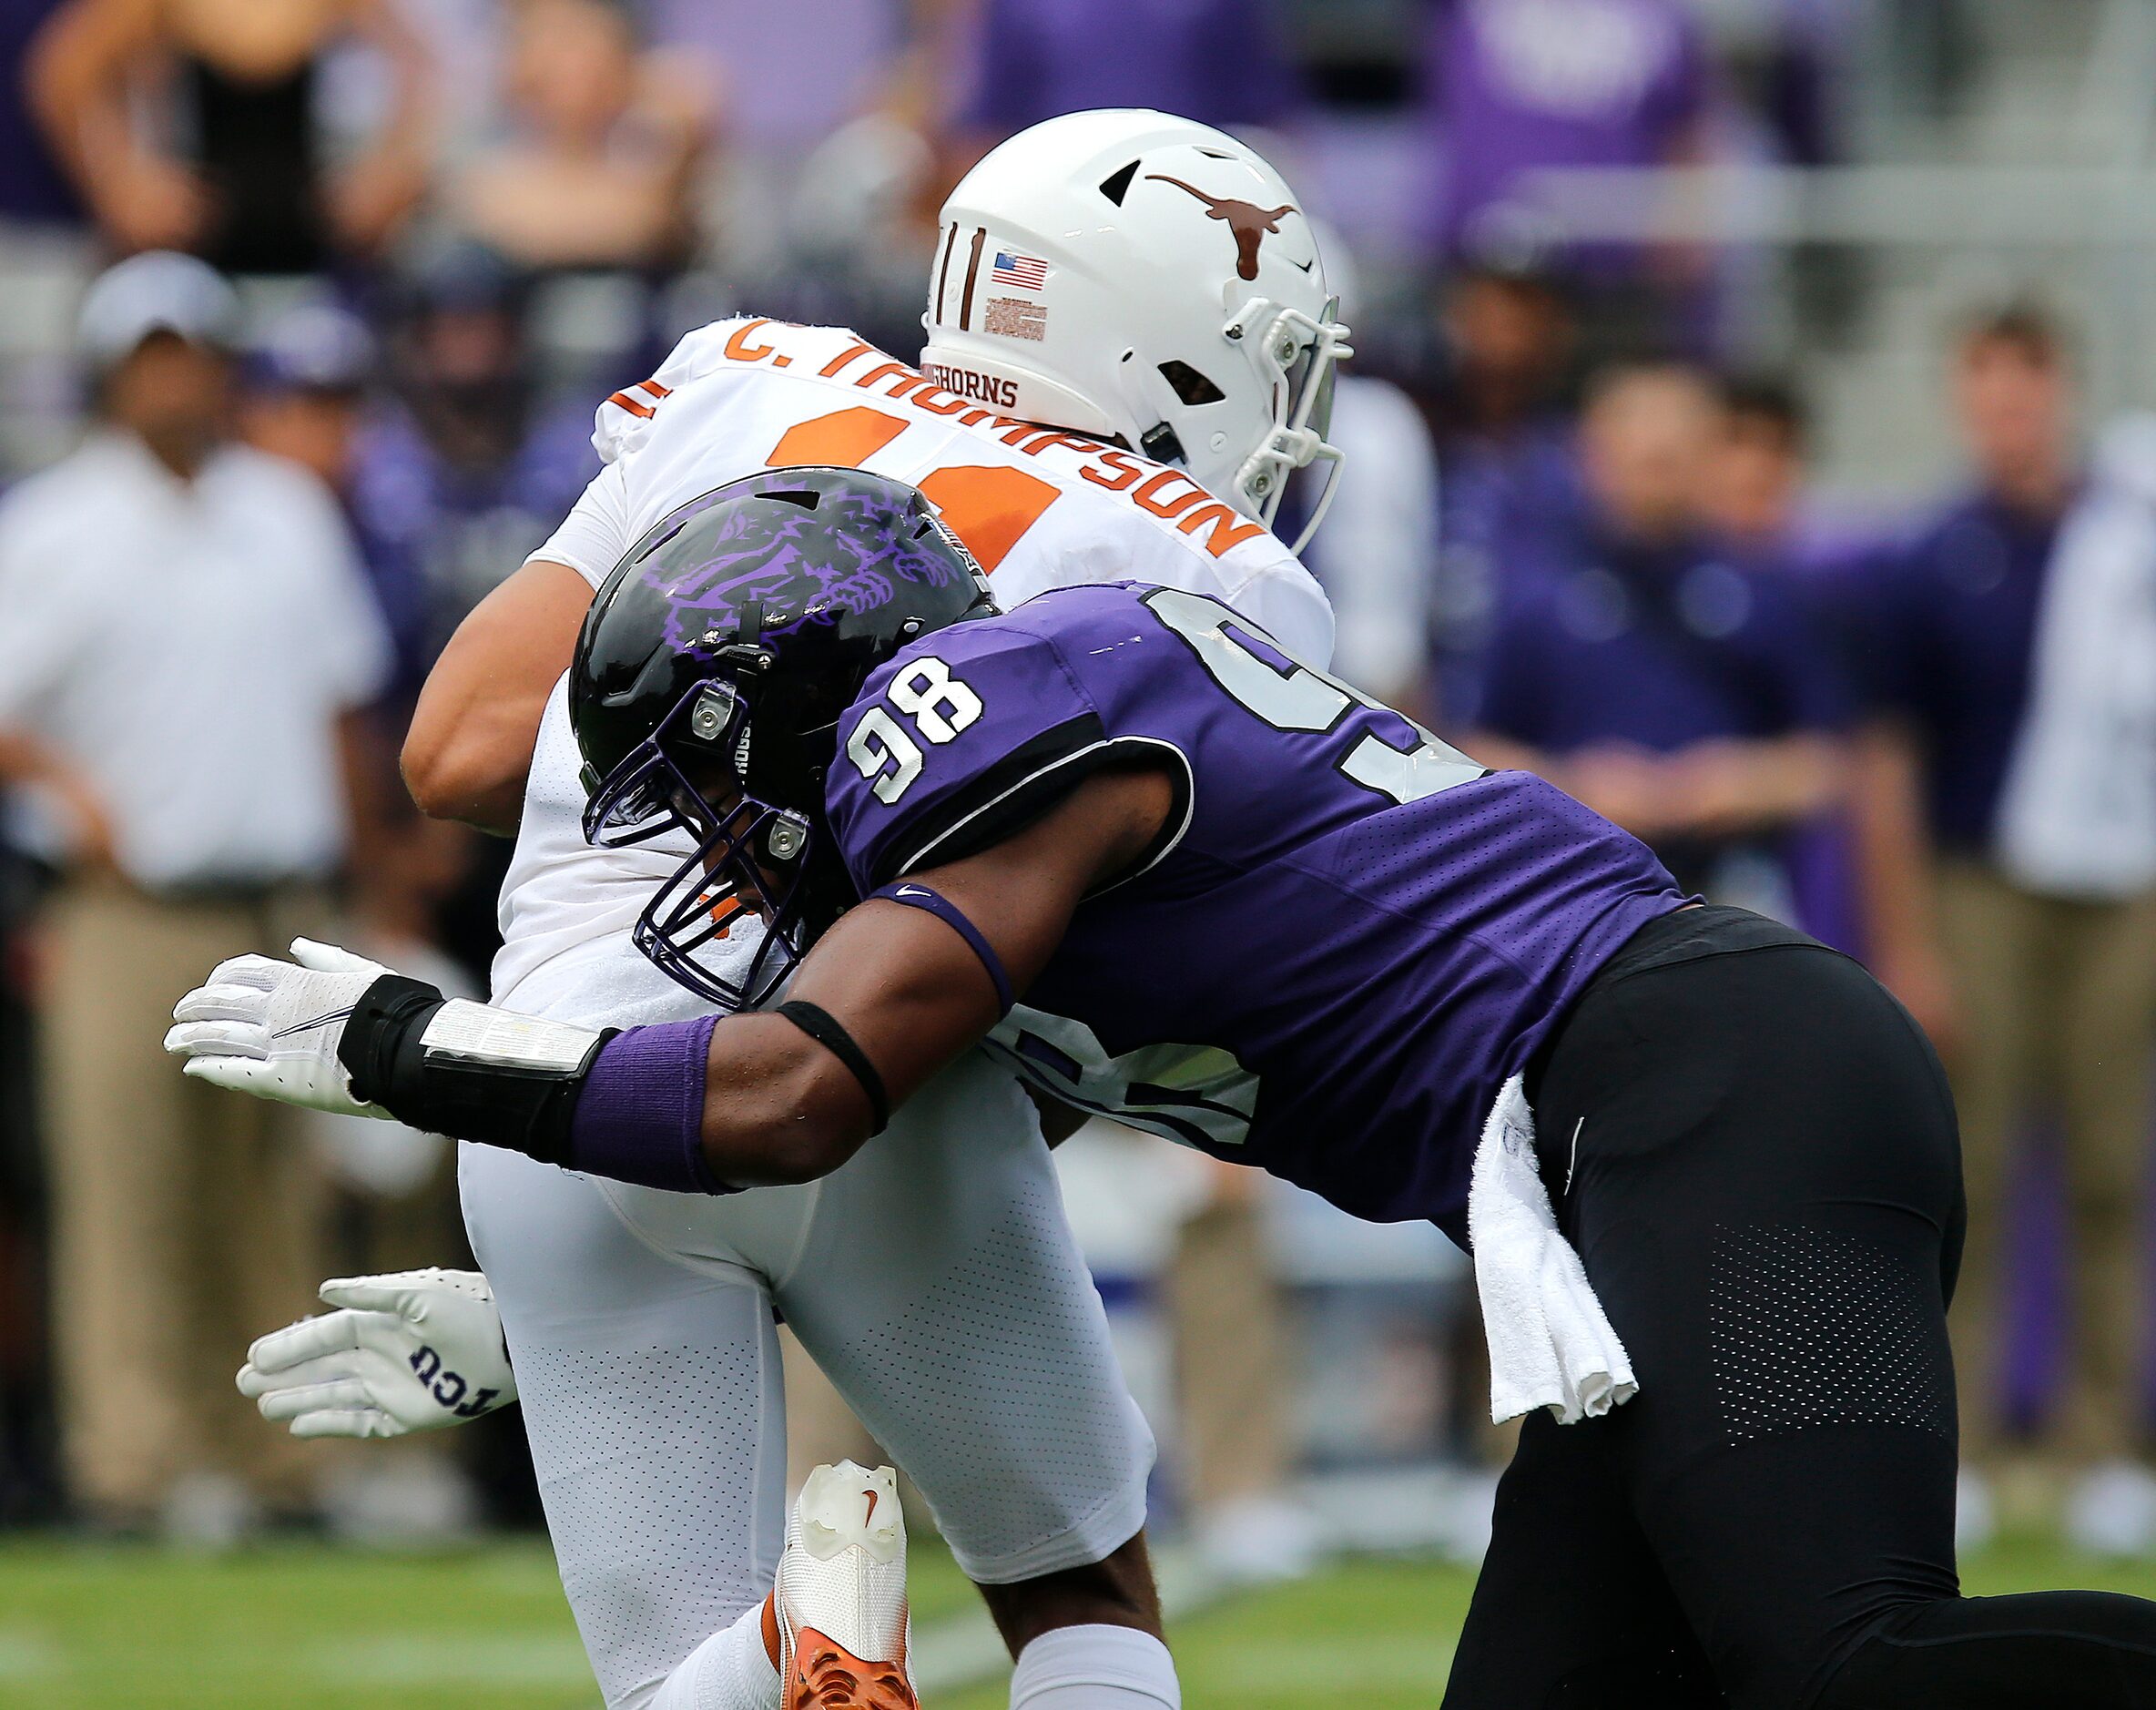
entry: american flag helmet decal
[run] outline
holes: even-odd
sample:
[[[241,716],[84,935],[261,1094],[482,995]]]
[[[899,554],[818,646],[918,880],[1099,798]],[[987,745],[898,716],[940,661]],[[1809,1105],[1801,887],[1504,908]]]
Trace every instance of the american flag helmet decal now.
[[[1043,287],[1048,268],[1046,260],[999,249],[994,255],[991,274],[992,283],[1030,291],[1038,291]]]

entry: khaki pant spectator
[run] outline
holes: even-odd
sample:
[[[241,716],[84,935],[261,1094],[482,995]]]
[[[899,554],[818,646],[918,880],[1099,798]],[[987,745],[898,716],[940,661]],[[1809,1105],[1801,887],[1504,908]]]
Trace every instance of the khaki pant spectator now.
[[[1273,1277],[1256,1175],[1243,1166],[1221,1165],[1218,1173],[1233,1172],[1214,1199],[1186,1221],[1167,1274],[1165,1305],[1174,1328],[1185,1492],[1193,1513],[1202,1518],[1237,1501],[1282,1495],[1293,1466],[1288,1412],[1291,1388],[1283,1299]]]
[[[1965,1034],[1951,1067],[1963,1140],[1970,1229],[1950,1321],[1958,1375],[1964,1458],[1980,1465],[1999,1452],[2005,1243],[2012,1145],[2034,1109],[2055,1110],[2062,1125],[2070,1216],[2071,1290],[2063,1394],[2044,1442],[2067,1465],[2085,1466],[2142,1450],[2147,1435],[2141,1382],[2146,1271],[2143,1218],[2150,1134],[2151,1053],[2156,1047],[2156,895],[2124,903],[2076,902],[2029,894],[1976,861],[1948,863],[1941,880],[1941,932],[1965,1017]]]
[[[249,1340],[315,1308],[321,1183],[312,1152],[289,1131],[297,1112],[188,1081],[160,1047],[172,1004],[224,957],[280,947],[317,911],[302,895],[241,901],[162,901],[105,879],[71,883],[56,898],[46,922],[40,1044],[54,1226],[54,1275],[64,1459],[73,1495],[88,1517],[122,1526],[152,1520],[183,1477],[206,1472],[229,1473],[271,1506],[302,1503],[310,1465],[322,1451],[260,1421],[232,1384]]]

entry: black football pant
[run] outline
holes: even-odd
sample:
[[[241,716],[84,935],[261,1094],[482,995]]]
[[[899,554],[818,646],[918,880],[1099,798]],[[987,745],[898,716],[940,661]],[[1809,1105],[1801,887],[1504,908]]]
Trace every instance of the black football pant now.
[[[1529,1075],[1542,1167],[1562,1225],[1632,1358],[1641,1392],[1604,1418],[1565,1427],[1535,1414],[1498,1491],[1495,1530],[1443,1703],[1450,1710],[1949,1710],[2156,1705],[2156,1603],[2078,1591],[1964,1600],[1954,1570],[1956,1408],[1945,1322],[1963,1227],[1958,1141],[1950,1098],[1933,1052],[1906,1014],[1853,961],[1737,909],[1686,911],[1644,929],[1596,979]]]

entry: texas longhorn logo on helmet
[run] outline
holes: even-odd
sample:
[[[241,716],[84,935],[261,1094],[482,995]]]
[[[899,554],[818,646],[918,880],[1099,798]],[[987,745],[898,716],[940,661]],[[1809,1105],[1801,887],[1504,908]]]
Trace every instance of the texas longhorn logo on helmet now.
[[[1177,186],[1207,206],[1209,219],[1226,222],[1237,246],[1237,276],[1246,280],[1256,280],[1259,249],[1264,235],[1279,235],[1278,220],[1286,214],[1300,212],[1292,203],[1268,210],[1243,199],[1215,197],[1181,178],[1165,174],[1149,173],[1147,178]]]

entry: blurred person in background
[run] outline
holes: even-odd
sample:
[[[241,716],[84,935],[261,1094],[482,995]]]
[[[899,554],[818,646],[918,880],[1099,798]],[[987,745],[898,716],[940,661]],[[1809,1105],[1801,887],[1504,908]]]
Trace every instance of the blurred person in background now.
[[[11,842],[0,822],[0,1526],[39,1516],[52,1502],[45,1329],[43,1198],[31,1088],[35,1077],[29,1021],[28,924],[36,885],[32,863]],[[80,203],[35,125],[23,88],[30,45],[58,0],[25,0],[0,12],[0,292],[17,302],[55,270],[75,274],[82,265],[84,216]],[[9,425],[0,457],[16,463],[25,452],[24,429],[56,429],[68,416],[73,387],[63,357],[45,347],[36,329],[17,315],[0,341],[0,415]]]
[[[1534,769],[1652,845],[1684,888],[1785,917],[1794,911],[1779,839],[1835,803],[1844,789],[1847,696],[1832,657],[1814,639],[1800,601],[1781,579],[1744,567],[1701,527],[1697,500],[1716,427],[1716,402],[1704,377],[1683,364],[1642,361],[1610,369],[1592,387],[1581,425],[1581,465],[1590,507],[1580,522],[1559,520],[1541,546],[1541,567],[1497,623],[1471,752],[1488,763]]]
[[[1344,452],[1339,491],[1303,556],[1326,589],[1336,613],[1336,672],[1388,704],[1419,704],[1423,697],[1432,590],[1439,559],[1439,465],[1429,433],[1412,399],[1392,382],[1377,376],[1343,374],[1337,381],[1328,438]]]
[[[1424,82],[1440,185],[1432,211],[1437,252],[1443,260],[1542,254],[1555,233],[1533,206],[1527,182],[1541,169],[1571,168],[1648,168],[1697,164],[1708,156],[1714,81],[1701,22],[1684,0],[1454,0],[1433,12]],[[1584,246],[1568,258],[1596,287],[1583,300],[1597,319],[1630,335],[1669,336],[1678,330],[1663,298],[1698,293],[1708,279],[1706,258],[1695,252],[1671,249],[1642,250]]]
[[[423,676],[455,627],[549,533],[598,469],[587,398],[549,400],[544,393],[530,328],[532,280],[482,246],[453,241],[421,257],[393,291],[384,343],[387,392],[360,425],[346,493],[359,539],[381,565],[376,586],[394,584],[419,609],[401,613],[396,623]],[[494,906],[508,849],[496,840],[413,829],[422,840],[406,847],[416,865],[415,880],[434,897],[432,939],[474,979],[482,981],[499,942]],[[461,872],[445,892],[434,864],[453,853]]]
[[[52,1438],[44,1178],[36,1119],[30,930],[39,877],[29,859],[12,846],[0,824],[0,1528],[52,1517],[58,1503]]]
[[[1801,550],[1806,475],[1808,424],[1803,403],[1792,386],[1772,376],[1729,377],[1718,388],[1719,414],[1698,504],[1704,520],[1730,552],[1764,564],[1781,564]]]
[[[1316,504],[1327,504],[1323,525],[1306,544],[1302,555],[1327,592],[1335,617],[1334,670],[1390,705],[1419,703],[1423,697],[1432,595],[1439,558],[1439,476],[1433,438],[1413,397],[1389,379],[1344,371],[1334,379],[1327,437],[1342,453],[1342,463],[1291,486],[1276,532],[1294,539]],[[1352,327],[1362,301],[1359,272],[1343,239],[1325,229],[1320,241],[1341,320]]]
[[[45,23],[63,0],[28,0],[8,7],[0,17],[0,217],[14,226],[78,228],[83,220],[83,205],[36,123],[25,90],[34,47]]]
[[[412,700],[432,660],[434,643],[424,581],[419,566],[399,543],[379,536],[372,519],[355,507],[354,494],[361,446],[377,408],[370,390],[378,377],[380,347],[362,320],[331,301],[304,303],[277,315],[250,340],[242,363],[240,419],[242,438],[262,451],[299,463],[320,479],[344,505],[378,606],[390,633],[395,663],[384,703],[397,708],[392,740],[399,739]]]
[[[1757,373],[1725,376],[1717,386],[1717,420],[1697,502],[1703,524],[1731,561],[1750,572],[1779,579],[1807,611],[1817,644],[1831,647],[1846,685],[1857,676],[1850,657],[1851,640],[1842,621],[1844,587],[1868,573],[1877,544],[1856,530],[1826,527],[1809,502],[1809,422],[1804,402],[1793,384],[1775,375]],[[1908,929],[1899,915],[1881,911],[1863,888],[1859,850],[1881,830],[1863,822],[1872,798],[1859,786],[1869,728],[1859,724],[1850,734],[1850,794],[1815,820],[1790,828],[1784,852],[1796,923],[1823,942],[1870,961],[1877,951],[1891,962]]]
[[[1848,72],[1859,47],[1867,0],[1721,0],[1705,10],[1732,78],[1775,158],[1803,166],[1834,165],[1846,157],[1849,126]]]
[[[31,100],[48,139],[111,245],[122,250],[168,249],[191,251],[229,273],[278,275],[322,272],[340,258],[371,255],[392,237],[425,190],[432,158],[433,95],[428,55],[392,0],[68,0],[38,37],[29,66]],[[335,163],[317,110],[327,56],[345,42],[374,48],[387,63],[392,89],[390,108],[362,152]],[[137,97],[147,71],[167,97],[165,134],[151,140],[138,122]]]
[[[325,888],[369,823],[364,771],[351,761],[353,719],[384,678],[387,646],[334,502],[311,475],[229,440],[234,299],[222,280],[194,259],[155,252],[122,263],[97,280],[81,308],[79,350],[96,372],[99,424],[79,451],[0,500],[0,782],[48,810],[37,842],[63,872],[44,920],[40,1029],[65,1460],[74,1501],[92,1524],[127,1531],[160,1522],[184,1535],[219,1540],[244,1527],[259,1502],[293,1509],[307,1501],[305,1451],[239,1445],[224,1368],[254,1328],[305,1308],[317,1274],[318,1181],[310,1154],[255,1111],[238,1112],[173,1074],[153,1042],[189,966],[249,942],[280,942],[321,912]]]
[[[1195,1545],[1212,1570],[1242,1583],[1297,1578],[1315,1569],[1322,1545],[1317,1521],[1290,1492],[1296,1458],[1294,1393],[1299,1374],[1265,1207],[1265,1183],[1236,1165],[1209,1159],[1161,1277],[1162,1299],[1173,1338],[1176,1470]]]
[[[620,0],[521,0],[508,14],[502,94],[504,136],[451,178],[443,194],[452,224],[519,268],[668,270],[687,260],[697,238],[692,197],[712,124],[709,92],[676,61],[646,52],[635,12]]]
[[[1538,269],[1473,266],[1454,274],[1440,297],[1443,368],[1424,398],[1442,472],[1439,561],[1434,594],[1434,696],[1443,721],[1455,725],[1480,698],[1480,672],[1497,613],[1521,568],[1520,534],[1547,532],[1556,516],[1575,514],[1581,504],[1573,424],[1563,405],[1578,332],[1568,297],[1556,277]]]
[[[1276,10],[1267,0],[981,0],[971,90],[960,111],[959,130],[975,139],[972,152],[1045,118],[1090,108],[1149,107],[1232,130],[1290,124],[1304,108],[1306,94],[1286,52]]]
[[[2066,1518],[2078,1542],[2112,1553],[2156,1550],[2156,1480],[2147,1469],[2148,1418],[2139,1381],[2146,1276],[2143,1220],[2151,1043],[2156,1043],[2156,431],[2145,417],[2113,424],[2088,454],[2079,443],[2075,382],[2063,330],[2040,308],[2022,304],[1984,315],[1965,330],[1955,356],[1954,398],[1973,466],[1969,483],[1917,533],[1876,591],[1871,665],[1903,735],[1903,773],[1936,861],[1937,939],[1959,1026],[1948,1058],[1961,1116],[1970,1233],[1952,1314],[1966,1462],[1980,1472],[2002,1468],[2001,1367],[2004,1247],[2013,1141],[2040,1100],[2059,1120],[2070,1215],[2071,1315],[2061,1400],[2039,1442],[2050,1469],[2072,1475]],[[1927,897],[1904,879],[1911,913],[1928,922]],[[1971,1485],[1970,1512],[1982,1513],[1981,1485]]]
[[[374,408],[368,388],[376,368],[377,345],[362,321],[332,302],[300,304],[273,319],[249,344],[241,368],[240,436],[255,448],[299,463],[322,482],[341,504],[392,647],[392,667],[381,692],[361,720],[373,797],[381,805],[372,860],[351,876],[352,911],[363,924],[371,953],[407,955],[433,940],[432,911],[460,881],[470,859],[470,836],[417,814],[397,774],[396,752],[439,644],[422,569],[402,540],[388,538],[353,502],[360,449]]]
[[[348,498],[361,538],[394,570],[402,601],[416,582],[424,616],[398,617],[423,672],[458,623],[546,534],[597,470],[587,399],[553,405],[544,398],[530,328],[532,279],[493,252],[471,242],[450,242],[421,257],[393,290],[383,352],[389,396],[361,422],[352,450]]]

